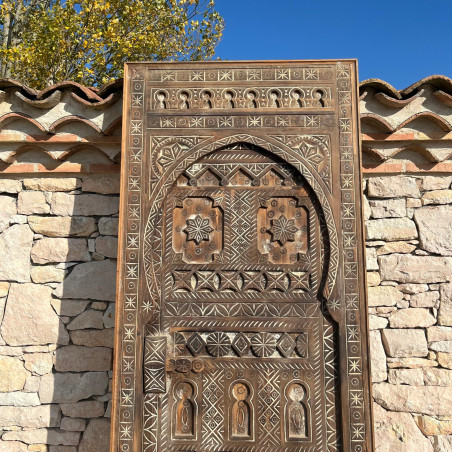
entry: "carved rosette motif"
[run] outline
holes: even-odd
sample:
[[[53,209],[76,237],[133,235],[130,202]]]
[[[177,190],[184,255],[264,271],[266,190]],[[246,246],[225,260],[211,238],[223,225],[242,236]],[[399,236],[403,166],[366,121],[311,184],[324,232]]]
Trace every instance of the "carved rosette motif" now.
[[[357,178],[354,78],[351,62],[306,63],[237,65],[232,63],[128,66],[128,99],[124,186],[128,189],[122,212],[123,234],[120,293],[118,306],[120,339],[115,371],[116,380],[113,445],[115,452],[152,452],[202,449],[256,452],[268,448],[276,450],[343,451],[362,452],[371,448],[366,342],[363,338],[360,245],[361,236],[357,223]],[[338,395],[337,341],[345,341],[346,365],[340,374],[343,392]],[[260,161],[257,155],[271,155],[272,161]],[[338,144],[341,155],[330,152]],[[144,376],[148,394],[140,386]],[[233,152],[244,161],[238,166]],[[270,190],[264,197],[258,190]],[[341,425],[339,411],[346,420]],[[337,181],[349,181],[338,187]],[[340,166],[340,177],[334,174]]]

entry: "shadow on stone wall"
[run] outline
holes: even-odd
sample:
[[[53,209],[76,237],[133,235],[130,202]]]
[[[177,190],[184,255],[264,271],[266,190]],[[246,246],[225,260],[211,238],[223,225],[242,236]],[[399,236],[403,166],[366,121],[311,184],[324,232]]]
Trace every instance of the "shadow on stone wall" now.
[[[112,362],[119,194],[119,173],[114,175],[65,178],[45,177],[9,180],[0,179],[0,334],[0,424],[1,432],[0,451],[19,452],[32,450],[54,452],[105,452],[109,450]]]

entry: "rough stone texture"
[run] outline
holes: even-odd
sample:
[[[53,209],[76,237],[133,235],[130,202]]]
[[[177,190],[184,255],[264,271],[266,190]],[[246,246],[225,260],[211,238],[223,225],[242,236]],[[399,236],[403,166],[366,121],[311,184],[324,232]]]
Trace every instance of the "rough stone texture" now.
[[[98,225],[99,230],[100,234],[105,235],[112,235],[117,236],[118,234],[119,221],[118,218],[114,218],[104,217],[105,218],[100,218]]]
[[[86,347],[73,345],[69,345],[59,349],[55,361],[55,367],[57,371],[66,372],[99,371],[109,371],[111,367],[112,354],[110,348],[100,347]]]
[[[371,177],[368,181],[368,193],[370,197],[383,198],[394,198],[403,197],[420,198],[420,192],[415,178],[408,177],[399,175],[401,176],[377,177]]]
[[[452,388],[446,388],[434,386],[420,386],[394,385],[386,383],[378,383],[373,385],[373,392],[374,400],[388,410],[431,415],[447,416],[450,415],[452,408]]]
[[[46,200],[45,194],[43,192],[31,191],[24,191],[19,193],[17,207],[17,213],[27,215],[36,214],[48,214],[50,211],[50,207]]]
[[[367,272],[367,283],[368,287],[374,287],[379,285],[381,281],[381,280],[380,276],[378,272],[375,272],[371,271],[373,272]]]
[[[10,289],[4,318],[1,329],[2,336],[8,345],[42,345],[50,343],[66,344],[69,340],[69,336],[60,320],[52,308],[50,302],[52,289],[46,286],[28,283],[30,284],[12,284]]]
[[[389,321],[391,328],[407,328],[424,327],[428,327],[436,323],[436,319],[430,313],[428,309],[420,308],[410,308],[406,309],[401,309],[397,311],[389,316]]]
[[[374,218],[386,218],[405,217],[406,213],[406,203],[405,199],[387,199],[385,200],[372,200],[369,202],[371,210],[371,216]]]
[[[42,406],[28,407],[12,407],[14,406],[3,407],[0,411],[0,427],[12,427],[19,426],[27,428],[33,428],[56,427],[59,425],[60,413],[60,408],[56,405],[40,405]],[[0,451],[2,451],[1,446]]]
[[[79,444],[80,432],[69,432],[53,429],[35,429],[33,430],[13,431],[7,432],[3,435],[2,439],[9,441],[11,440],[16,441],[22,441],[28,444],[34,444],[38,443],[52,445],[70,445],[74,446]]]
[[[388,375],[388,382],[392,384],[404,384],[408,385],[419,386],[424,384],[424,379],[423,372],[421,368],[417,368],[413,369],[390,369]]]
[[[84,431],[86,427],[86,420],[84,419],[80,419],[67,417],[63,417],[61,420],[60,428],[63,430],[72,431]]]
[[[27,190],[46,191],[54,192],[63,191],[72,191],[81,186],[81,180],[76,178],[65,177],[57,178],[50,178],[40,177],[38,178],[32,178],[24,179],[24,186]]]
[[[445,368],[452,369],[452,353],[437,352],[437,358],[438,362],[441,366]]]
[[[434,452],[450,452],[452,449],[452,436],[450,435],[446,436],[442,435],[438,436],[436,436],[432,437],[431,441],[434,449]]]
[[[439,342],[434,342],[430,344],[429,345],[429,349],[438,352],[452,353],[452,341],[437,341]]]
[[[110,424],[108,420],[104,419],[92,419],[89,423],[83,435],[79,448],[79,452],[109,452],[110,438],[109,436],[110,432]]]
[[[30,252],[32,247],[33,233],[28,225],[13,225],[0,234],[0,280],[4,280],[20,282],[30,282]]]
[[[452,256],[452,204],[447,206],[425,207],[416,210],[414,214],[414,219],[417,225],[419,232],[420,246],[425,250],[436,254]]]
[[[432,191],[425,193],[422,197],[422,205],[439,204],[447,204],[452,203],[452,190],[435,190],[437,191]]]
[[[427,343],[424,331],[419,329],[386,329],[382,331],[382,339],[386,354],[392,357],[423,357],[428,355]]]
[[[440,286],[440,307],[438,313],[438,323],[441,325],[452,326],[452,284],[445,284]]]
[[[61,408],[63,415],[72,418],[92,418],[101,417],[104,415],[105,411],[104,403],[97,401],[82,401],[77,403],[65,404],[61,404]]]
[[[377,255],[382,255],[396,253],[404,253],[408,254],[415,250],[417,246],[404,242],[390,242],[377,249]]]
[[[370,330],[374,330],[386,328],[388,324],[388,320],[385,318],[370,314],[369,317],[369,328]]]
[[[419,358],[387,358],[388,368],[424,368],[435,367],[439,364],[437,362],[429,359]]]
[[[40,403],[40,399],[36,393],[28,393],[16,391],[14,392],[4,393],[0,393],[0,406],[14,406],[18,407],[23,406],[21,407],[38,406]]]
[[[433,452],[433,448],[428,439],[424,437],[417,427],[411,415],[407,413],[399,413],[387,411],[377,404],[374,404],[374,412],[376,452]]]
[[[22,362],[20,359],[14,357],[4,356],[0,356],[0,392],[4,392],[19,391],[23,389],[27,378],[29,375]]]
[[[98,329],[103,329],[103,313],[96,310],[90,309],[83,312],[74,319],[67,327],[68,330],[74,330],[91,329],[89,328]]]
[[[18,214],[17,213],[16,202],[15,198],[14,198],[10,196],[0,196],[0,211],[7,214],[12,215]]]
[[[451,258],[443,257],[405,255],[404,255],[394,255],[380,256],[379,259],[382,280],[396,281],[404,283],[430,283],[447,282],[451,280],[452,276],[452,262]]]
[[[444,341],[448,341],[452,340],[452,328],[450,327],[438,326],[433,326],[427,329],[427,338],[428,342]]]
[[[439,291],[431,291],[429,292],[424,292],[412,295],[410,299],[410,306],[415,307],[421,308],[422,307],[427,308],[431,308],[436,306],[438,302],[439,298]]]
[[[30,216],[28,218],[28,222],[32,230],[36,233],[42,234],[49,237],[83,237],[91,235],[96,229],[95,219],[88,217],[50,217]]]
[[[22,183],[20,180],[8,179],[0,179],[0,193],[10,193],[12,194],[20,192],[22,189]]]
[[[115,319],[115,303],[110,303],[107,309],[104,314],[103,319],[105,329],[106,328],[112,328],[114,327]]]
[[[379,270],[379,267],[377,259],[376,249],[374,248],[366,248],[366,267],[367,271]]]
[[[118,240],[116,237],[108,236],[104,237],[100,236],[96,239],[95,248],[97,253],[108,258],[116,258],[118,249]]]
[[[62,298],[73,298],[90,299],[110,301],[115,301],[116,263],[110,260],[104,260],[97,262],[89,262],[75,266],[70,275],[57,288],[55,292],[56,296]]]
[[[403,296],[402,292],[391,286],[380,286],[376,287],[368,287],[368,302],[369,306],[373,307],[378,306],[393,306],[402,300]]]
[[[452,370],[439,368],[427,368],[423,370],[424,383],[425,385],[440,386],[452,386]]]
[[[79,215],[83,216],[102,215],[110,215],[118,213],[119,209],[119,198],[101,195],[88,194],[78,195],[72,195],[64,193],[56,193],[52,196],[51,209],[51,213],[54,215],[66,216]]]
[[[35,243],[32,249],[31,256],[34,263],[42,264],[78,261],[89,261],[90,257],[86,239],[80,238],[43,238]]]
[[[26,369],[27,369],[35,374],[44,375],[52,371],[53,363],[53,357],[51,353],[35,353],[31,354],[24,354],[25,363],[24,364]]]
[[[83,330],[73,331],[69,334],[72,341],[75,345],[80,345],[90,347],[97,347],[95,346],[113,348],[114,340],[114,332],[113,328],[109,328],[104,330]]]
[[[34,283],[40,283],[59,282],[63,281],[65,274],[64,270],[51,265],[46,265],[44,266],[33,266],[31,269],[31,278]]]
[[[85,310],[86,307],[90,302],[85,300],[81,300],[63,299],[64,300],[56,299],[52,299],[51,303],[54,309],[58,315],[65,316],[70,316],[68,317],[76,316]]]
[[[442,421],[437,419],[430,416],[420,416],[418,415],[414,417],[416,423],[424,435],[430,436],[439,435],[445,435],[452,434],[452,420],[446,420]]]
[[[365,224],[366,228],[366,235],[368,240],[385,240],[390,241],[415,239],[418,235],[415,223],[411,220],[407,218],[383,218],[385,219],[367,220]]]
[[[104,194],[119,194],[120,188],[120,178],[115,174],[110,175],[94,176],[87,177],[83,181],[82,187],[82,191],[86,192],[90,192]]]
[[[452,182],[452,176],[426,176],[421,178],[421,189],[425,191],[428,190],[437,190],[448,189]]]
[[[372,364],[371,371],[372,369],[372,382],[379,382],[387,380],[387,376],[386,355],[382,343],[380,331],[370,331],[369,341],[370,345],[371,360]]]
[[[108,377],[106,372],[87,372],[85,373],[64,373],[48,374],[42,377],[39,390],[39,396],[41,403],[74,403],[90,397],[94,395],[104,395],[108,385]]]

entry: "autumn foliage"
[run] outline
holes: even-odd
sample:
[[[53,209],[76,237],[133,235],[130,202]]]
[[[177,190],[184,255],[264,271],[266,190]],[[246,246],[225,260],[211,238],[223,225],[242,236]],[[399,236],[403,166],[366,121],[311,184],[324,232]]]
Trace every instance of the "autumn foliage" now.
[[[214,0],[47,0],[3,0],[0,6],[1,35],[0,62],[0,76],[15,78],[35,88],[39,89],[63,80],[72,80],[91,86],[100,85],[122,76],[124,61],[175,60],[202,60],[212,58],[215,47],[221,37],[224,25],[221,17],[215,9]]]

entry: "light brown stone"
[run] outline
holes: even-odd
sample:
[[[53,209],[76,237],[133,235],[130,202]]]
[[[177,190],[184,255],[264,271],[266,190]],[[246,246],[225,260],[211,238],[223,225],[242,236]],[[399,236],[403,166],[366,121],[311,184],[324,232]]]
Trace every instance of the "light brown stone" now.
[[[436,319],[431,314],[428,309],[420,308],[409,308],[407,309],[400,309],[389,316],[389,320],[391,328],[409,328],[424,327],[428,327],[436,323]]]
[[[108,452],[110,445],[110,424],[109,420],[105,419],[92,419],[89,423],[83,435],[79,448],[79,452]]]
[[[414,219],[418,227],[420,243],[421,248],[429,252],[442,255],[452,255],[452,204],[447,206],[425,207],[415,210]]]
[[[427,329],[427,338],[428,342],[447,341],[452,341],[452,328],[450,327],[438,326],[432,326]]]
[[[433,452],[433,448],[428,439],[424,437],[417,427],[411,415],[407,413],[388,412],[378,404],[374,404],[375,452]]]
[[[32,248],[31,255],[33,262],[40,264],[80,261],[89,261],[90,257],[88,252],[88,248],[86,239],[80,238],[44,238],[37,241]]]
[[[371,210],[369,202],[366,196],[363,196],[363,215],[365,220],[368,220],[371,216]]]
[[[82,191],[86,192],[90,192],[104,194],[119,194],[120,190],[120,179],[119,174],[112,174],[110,175],[100,175],[102,176],[95,175],[86,177],[83,181],[82,187]]]
[[[452,284],[444,284],[440,286],[440,305],[438,313],[438,324],[446,326],[452,326]]]
[[[47,374],[42,377],[39,390],[39,396],[41,403],[74,403],[90,397],[94,395],[104,395],[108,386],[108,376],[106,372],[97,372],[75,373],[65,373]]]
[[[109,348],[103,347],[88,347],[71,345],[57,349],[55,360],[55,369],[60,372],[72,372],[95,371],[107,371],[111,370],[112,352]]]
[[[374,271],[370,271],[368,272],[367,273],[367,283],[368,287],[374,287],[379,285],[381,280],[379,273]]]
[[[370,220],[365,221],[367,240],[383,240],[388,241],[407,240],[414,239],[418,236],[416,227],[414,222],[407,218],[384,218],[386,219]]]
[[[64,299],[62,300],[53,298],[51,302],[52,305],[57,314],[63,316],[67,316],[71,317],[76,316],[85,310],[86,307],[90,302],[85,300],[80,300]]]
[[[420,192],[415,178],[400,175],[396,176],[371,177],[368,181],[368,193],[370,197],[385,198],[407,197],[416,198],[420,198]]]
[[[35,284],[12,284],[9,293],[4,319],[2,324],[1,333],[4,340],[10,345],[40,345],[57,343],[60,344],[67,344],[69,340],[69,336],[59,318],[53,310],[50,303],[52,289],[46,286]]]
[[[371,361],[372,381],[377,382],[385,381],[387,378],[386,355],[382,343],[381,338],[380,331],[369,331],[369,340],[371,357]]]
[[[404,384],[414,386],[420,386],[424,385],[424,381],[423,370],[420,368],[415,368],[411,369],[390,369],[388,373],[388,382],[391,384]]]
[[[452,182],[452,176],[425,176],[421,178],[421,189],[425,191],[430,190],[437,190],[448,189]]]
[[[24,443],[15,441],[0,441],[0,452],[28,452],[27,447]]]
[[[83,312],[74,319],[67,327],[68,330],[74,330],[91,329],[89,328],[96,329],[103,329],[103,313],[95,310],[90,309]]]
[[[0,356],[0,392],[4,392],[21,391],[24,387],[26,380],[29,375],[22,362],[20,359],[14,357],[4,356]]]
[[[436,306],[439,300],[439,291],[430,291],[411,295],[410,302],[410,306],[415,307],[422,308],[431,308]]]
[[[369,315],[369,328],[370,330],[374,330],[386,328],[388,324],[388,320],[386,318],[377,316],[375,315]]]
[[[8,294],[9,289],[10,285],[10,283],[8,282],[0,282],[0,298],[6,297]]]
[[[70,335],[72,342],[76,345],[80,345],[90,347],[97,347],[95,346],[113,348],[114,340],[114,328],[109,328],[104,330],[82,330],[72,331]]]
[[[380,286],[376,287],[368,287],[368,303],[370,307],[383,306],[393,306],[402,300],[403,296],[402,292],[391,286]]]
[[[56,193],[52,196],[51,211],[53,215],[68,216],[78,215],[82,216],[109,215],[118,213],[119,209],[119,197],[114,197],[102,195],[89,194],[73,195],[65,193]]]
[[[434,452],[451,452],[452,450],[452,436],[450,435],[437,435],[439,436],[435,436],[431,437],[431,441],[434,449]]]
[[[452,434],[452,420],[440,420],[427,415],[423,416],[418,415],[414,417],[415,421],[422,433],[427,436],[441,435],[445,435]]]
[[[402,253],[408,254],[415,250],[416,246],[408,243],[406,242],[390,242],[377,249],[377,255],[381,255],[397,253]]]
[[[60,282],[64,280],[65,274],[64,270],[51,265],[46,265],[44,266],[33,266],[31,269],[31,278],[34,283],[39,283]]]
[[[427,192],[421,198],[423,205],[440,204],[447,204],[452,203],[452,190],[437,190],[433,191]]]
[[[29,393],[17,391],[6,393],[0,393],[0,406],[10,406],[23,407],[36,406],[40,405],[40,401],[38,395],[35,393]]]
[[[60,298],[74,298],[89,299],[105,301],[114,301],[116,289],[116,263],[110,260],[105,260],[101,261],[95,261],[77,265],[73,269],[69,276],[59,285],[55,291],[55,295]]]
[[[98,226],[100,234],[105,235],[110,235],[117,236],[118,234],[119,222],[118,218],[114,218],[104,217],[99,219],[99,223]]]
[[[50,212],[50,207],[46,200],[45,194],[43,192],[33,191],[23,191],[19,193],[17,205],[17,213],[27,215],[36,214],[46,214]]]
[[[438,362],[440,365],[441,366],[448,369],[452,369],[452,353],[446,353],[441,352],[437,353],[437,358]]]
[[[22,189],[22,182],[19,180],[9,179],[5,179],[1,178],[0,181],[0,193],[10,193],[12,194],[20,192]]]
[[[40,443],[50,445],[70,445],[75,446],[79,444],[80,432],[70,432],[54,429],[43,429],[36,429],[17,431],[10,431],[3,434],[2,439],[9,441],[21,441],[27,444],[33,444]]]
[[[96,238],[95,247],[97,253],[108,258],[116,258],[118,250],[118,238],[111,236],[100,236]]]
[[[452,353],[452,341],[439,341],[437,342],[433,342],[429,345],[429,349],[438,352]]]
[[[86,427],[86,420],[84,419],[80,419],[67,417],[63,417],[61,421],[61,428],[62,430],[71,431],[84,431]]]
[[[421,386],[393,385],[386,383],[378,383],[373,385],[373,392],[374,400],[388,410],[433,415],[446,416],[450,415],[452,408],[452,387],[447,388],[436,386]]]
[[[115,323],[115,303],[110,303],[108,307],[103,316],[104,327],[107,328],[113,328]]]
[[[25,364],[25,368],[34,373],[40,375],[44,375],[52,371],[53,364],[53,360],[52,353],[36,353],[28,354],[28,353],[24,355]]]
[[[422,358],[388,358],[387,361],[388,368],[428,368],[435,367],[438,365],[436,361],[431,360]]]
[[[9,227],[11,222],[14,217],[14,215],[8,213],[0,210],[0,233],[4,231]]]
[[[369,271],[379,270],[379,267],[377,259],[376,250],[375,248],[371,248],[367,247],[366,250],[366,270]]]
[[[77,452],[77,447],[69,446],[50,446],[48,452]]]
[[[34,178],[24,179],[24,184],[25,188],[29,190],[44,191],[57,192],[72,191],[81,186],[81,180],[76,178],[63,177],[59,178],[50,178],[40,177],[38,178]]]
[[[17,213],[16,203],[16,199],[12,197],[8,196],[0,196],[0,211],[7,214],[12,215],[16,215]]]
[[[427,368],[423,370],[423,376],[425,385],[438,386],[452,386],[452,370],[448,369],[436,368]]]
[[[95,401],[83,401],[69,404],[61,404],[62,414],[71,418],[91,418],[102,417],[105,412],[105,407],[103,402]]]
[[[107,302],[103,302],[97,301],[98,302],[93,302],[91,305],[91,309],[103,311],[108,307],[108,303]]]
[[[452,259],[447,257],[425,256],[417,256],[400,254],[394,255],[379,256],[381,280],[395,281],[403,283],[434,283],[451,281],[452,275]]]
[[[397,358],[404,357],[424,357],[428,355],[427,343],[424,331],[419,329],[387,329],[382,331],[382,339],[385,350],[388,356]]]
[[[371,214],[373,218],[388,218],[405,217],[406,213],[406,203],[405,199],[386,199],[384,200],[370,200],[369,202],[371,209]]]
[[[409,294],[415,294],[425,292],[429,290],[429,286],[426,284],[416,284],[409,283],[405,284],[401,284],[396,287],[401,291],[401,292]]]
[[[36,233],[51,237],[82,237],[89,236],[97,230],[94,218],[80,217],[51,217],[29,216],[28,222],[32,230]]]
[[[20,282],[30,282],[30,254],[33,238],[33,233],[28,225],[13,225],[0,234],[0,280],[4,280]]]
[[[0,410],[0,427],[16,427],[31,428],[56,427],[59,425],[60,413],[60,408],[56,405],[40,405],[42,406],[26,407],[3,406]],[[0,451],[2,451],[1,446]]]

